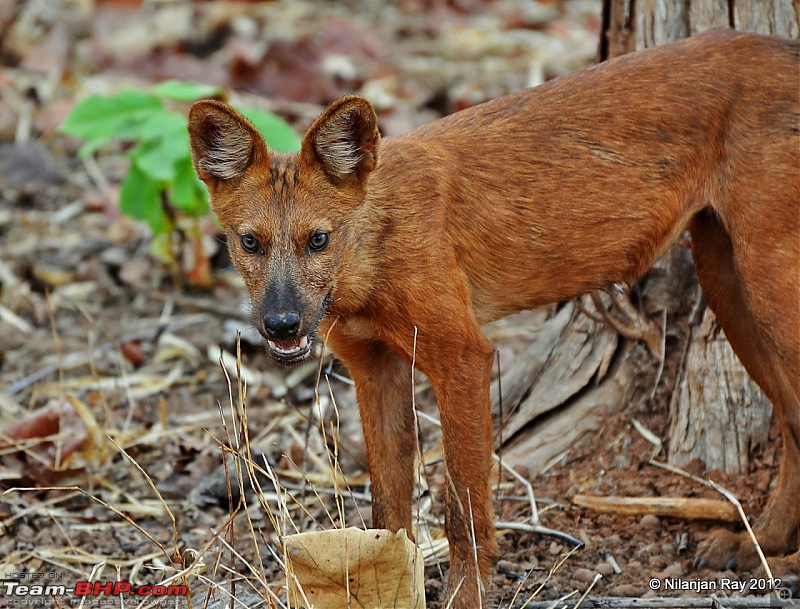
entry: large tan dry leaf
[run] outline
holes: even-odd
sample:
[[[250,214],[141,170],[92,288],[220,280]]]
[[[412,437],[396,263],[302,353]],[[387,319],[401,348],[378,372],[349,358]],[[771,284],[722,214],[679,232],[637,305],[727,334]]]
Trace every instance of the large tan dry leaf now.
[[[354,527],[286,536],[284,545],[289,581],[289,607],[314,607],[318,609],[339,609],[343,607],[366,609],[391,608],[423,609],[425,605],[423,563],[421,552],[408,538],[404,530],[394,533],[387,530],[362,530]]]

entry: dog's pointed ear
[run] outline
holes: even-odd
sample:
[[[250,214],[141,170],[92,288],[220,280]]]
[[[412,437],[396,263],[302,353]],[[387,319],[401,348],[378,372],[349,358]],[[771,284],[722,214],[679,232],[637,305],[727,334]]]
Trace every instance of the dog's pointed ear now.
[[[269,163],[269,155],[266,143],[256,128],[247,120],[226,104],[215,100],[203,100],[195,103],[190,110],[188,126],[193,164],[198,177],[204,182],[212,193],[221,183],[240,178],[253,163]]]
[[[336,101],[313,122],[302,143],[301,159],[307,163],[320,165],[331,180],[338,185],[354,180],[358,183],[363,182],[369,173],[377,166],[380,142],[380,136],[377,125],[377,116],[370,102],[360,96],[347,96]]]

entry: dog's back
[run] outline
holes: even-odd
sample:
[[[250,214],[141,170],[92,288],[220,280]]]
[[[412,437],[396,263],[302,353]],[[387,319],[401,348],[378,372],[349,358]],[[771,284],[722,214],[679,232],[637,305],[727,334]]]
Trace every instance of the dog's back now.
[[[371,178],[371,200],[378,206],[400,200],[409,207],[408,223],[425,222],[429,234],[440,221],[471,284],[477,317],[485,323],[516,311],[567,298],[640,276],[673,241],[699,209],[710,204],[727,224],[727,216],[741,216],[739,201],[747,201],[754,209],[776,204],[775,214],[796,222],[800,190],[798,59],[800,43],[720,30],[611,61],[529,90],[484,103],[383,143],[383,161]],[[789,190],[770,202],[761,196],[779,183]],[[400,187],[404,196],[392,196]]]

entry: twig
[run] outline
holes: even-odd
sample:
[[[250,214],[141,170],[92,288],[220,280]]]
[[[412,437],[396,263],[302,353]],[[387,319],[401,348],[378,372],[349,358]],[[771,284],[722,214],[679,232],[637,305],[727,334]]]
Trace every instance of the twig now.
[[[661,313],[662,320],[661,331],[661,347],[659,359],[659,364],[650,397],[652,399],[654,398],[658,386],[662,377],[664,369],[666,356],[666,346],[667,324],[667,312],[664,308]]]
[[[623,337],[644,342],[654,357],[660,357],[659,347],[662,342],[658,328],[653,321],[635,309],[628,298],[624,293],[612,291],[610,295],[612,302],[625,316],[627,320],[623,321],[613,316],[602,300],[598,292],[592,292],[591,298],[596,308],[606,322],[619,334]]]
[[[92,154],[82,157],[83,164],[87,174],[97,188],[105,194],[109,193],[111,188],[108,180]]]
[[[498,465],[521,484],[526,490],[531,509],[531,518],[530,518],[532,525],[536,527],[541,526],[537,505],[532,484],[509,465],[502,461],[499,455],[493,453],[493,457],[497,461]]]
[[[161,301],[172,301],[183,309],[187,309],[209,313],[221,318],[230,318],[245,321],[250,321],[250,315],[243,310],[239,308],[227,306],[215,299],[206,299],[200,298],[196,295],[188,296],[184,296],[180,294],[165,294],[161,292],[152,291],[147,294],[148,298]]]
[[[546,527],[540,524],[536,525],[506,521],[495,521],[495,527],[499,529],[515,530],[524,532],[528,532],[555,537],[565,542],[572,544],[575,549],[583,549],[585,543],[572,536],[563,532]]]
[[[3,321],[13,326],[22,333],[30,333],[33,329],[31,325],[24,319],[0,303],[0,321]]]

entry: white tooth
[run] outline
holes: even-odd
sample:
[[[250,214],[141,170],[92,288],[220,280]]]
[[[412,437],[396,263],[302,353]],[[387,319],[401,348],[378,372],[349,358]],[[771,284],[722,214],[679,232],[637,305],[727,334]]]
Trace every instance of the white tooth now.
[[[268,339],[267,342],[270,349],[277,354],[280,354],[286,356],[291,356],[303,352],[308,348],[310,341],[308,336],[304,336],[299,339],[297,344],[288,348],[281,347],[274,341]]]

